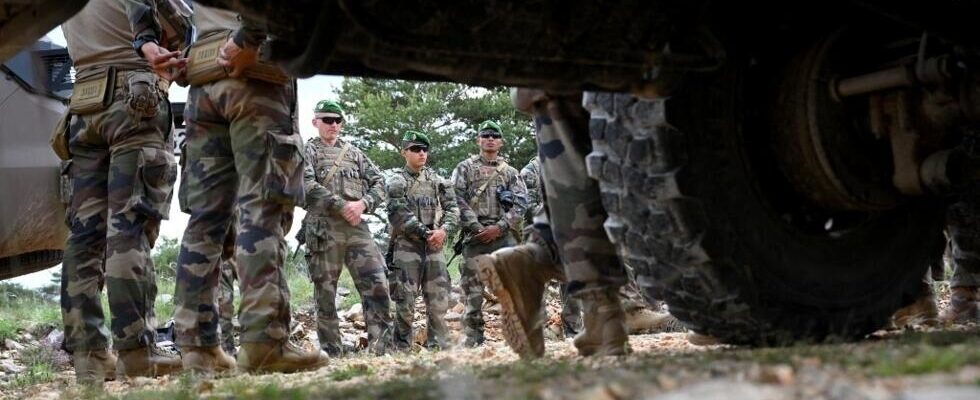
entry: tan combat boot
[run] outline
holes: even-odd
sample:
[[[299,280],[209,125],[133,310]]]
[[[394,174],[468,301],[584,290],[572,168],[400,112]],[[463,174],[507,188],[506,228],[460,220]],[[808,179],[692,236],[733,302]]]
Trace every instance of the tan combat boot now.
[[[73,354],[72,359],[78,384],[83,385],[100,387],[103,381],[115,380],[116,365],[117,358],[110,350],[99,350],[97,351],[82,352],[80,351]]]
[[[184,370],[192,371],[200,374],[209,375],[218,372],[224,372],[236,369],[236,363],[235,359],[226,353],[220,345],[203,347],[185,346],[182,349],[181,359]]]
[[[617,289],[606,289],[602,290],[595,290],[581,294],[579,297],[582,301],[584,321],[583,331],[576,336],[573,341],[581,356],[600,355],[623,355],[629,352],[624,310],[620,302]]]
[[[539,245],[531,243],[499,250],[489,255],[478,256],[474,260],[478,265],[480,277],[497,298],[501,308],[501,332],[512,350],[522,358],[542,357],[544,353],[543,321],[541,320],[543,295],[548,281],[555,279],[561,279],[562,275],[557,266],[547,261],[546,251]]]
[[[977,287],[969,286],[964,287],[955,287],[951,289],[951,294],[949,306],[942,314],[941,319],[944,323],[958,323],[977,322],[980,318],[980,307],[978,307]]]
[[[282,372],[286,373],[307,370],[313,370],[327,365],[329,361],[327,354],[322,351],[311,352],[300,349],[288,341],[282,342],[253,342],[241,343],[238,356],[238,368],[247,372]]]
[[[175,354],[170,353],[158,348],[154,343],[146,347],[119,351],[117,366],[117,373],[122,376],[131,377],[141,376],[154,377],[180,372],[182,367],[180,358]]]
[[[900,309],[893,314],[892,321],[895,328],[900,328],[917,324],[931,326],[938,324],[938,311],[934,292],[930,284],[924,283],[922,290],[922,295],[914,302]]]

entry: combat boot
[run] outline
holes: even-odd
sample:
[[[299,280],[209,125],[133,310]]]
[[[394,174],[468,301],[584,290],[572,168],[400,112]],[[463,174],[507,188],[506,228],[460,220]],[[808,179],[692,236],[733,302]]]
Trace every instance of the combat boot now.
[[[238,356],[238,369],[248,372],[282,372],[286,373],[307,370],[313,370],[327,365],[329,361],[327,354],[322,351],[309,352],[299,348],[290,342],[284,341],[282,342],[250,342],[241,344]]]
[[[119,351],[117,366],[117,371],[119,375],[129,377],[142,376],[155,377],[175,373],[182,370],[182,366],[180,358],[175,354],[170,353],[158,348],[154,343],[146,347]]]
[[[924,283],[922,290],[922,295],[912,303],[902,308],[895,312],[892,318],[892,322],[895,328],[901,328],[912,325],[919,324],[929,326],[935,326],[938,322],[938,311],[934,292],[930,284]]]
[[[529,243],[520,246],[498,250],[489,255],[478,256],[474,260],[478,265],[480,277],[495,295],[501,307],[501,332],[509,345],[521,358],[541,357],[544,353],[544,343],[542,313],[543,296],[548,282],[553,279],[561,279],[561,274],[555,266],[543,261],[545,251],[540,245]]]
[[[101,387],[103,381],[115,379],[115,365],[117,358],[108,350],[97,350],[99,351],[79,352],[73,354],[72,359],[78,384],[88,386]]]
[[[184,346],[181,350],[182,354],[181,359],[184,370],[192,371],[199,374],[210,375],[216,372],[223,372],[235,369],[236,365],[235,359],[224,351],[220,345],[199,347],[193,346]]]
[[[583,330],[575,337],[573,341],[581,356],[600,355],[624,355],[629,352],[628,343],[628,338],[625,321],[625,313],[618,296],[618,289],[608,289],[594,290],[578,295],[582,302],[584,319]]]
[[[980,318],[980,307],[978,307],[977,287],[969,286],[963,287],[955,287],[951,289],[951,294],[948,308],[942,313],[941,320],[945,323],[958,323],[977,322]]]

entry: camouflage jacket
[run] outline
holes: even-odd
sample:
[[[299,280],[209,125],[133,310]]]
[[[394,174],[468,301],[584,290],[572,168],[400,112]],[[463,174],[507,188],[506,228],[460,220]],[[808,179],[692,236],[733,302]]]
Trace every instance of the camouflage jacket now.
[[[540,169],[539,157],[534,157],[519,173],[527,188],[527,209],[525,215],[525,221],[529,222],[533,216],[533,214],[542,203],[542,193],[539,179]]]
[[[387,209],[389,222],[395,235],[402,236],[414,241],[425,240],[429,229],[442,228],[450,235],[459,227],[459,210],[452,186],[435,172],[425,166],[418,174],[404,167],[392,170],[385,184],[388,198]]]
[[[505,162],[502,158],[489,162],[479,155],[474,155],[459,163],[452,173],[452,180],[460,211],[461,226],[465,233],[472,234],[488,224],[496,224],[505,232],[512,227],[518,227],[524,215],[527,205],[527,190],[516,169],[508,165],[497,174],[496,170],[500,162]],[[500,187],[512,191],[515,199],[513,208],[504,213],[496,193]],[[480,187],[493,176],[493,179],[479,196],[475,198]]]
[[[365,213],[370,213],[385,199],[383,179],[377,167],[365,156],[361,150],[352,145],[340,161],[336,172],[327,183],[326,178],[341,152],[346,142],[339,138],[333,146],[326,146],[318,136],[307,142],[305,149],[304,183],[306,196],[305,209],[314,216],[330,216],[341,217],[341,210],[348,201],[364,200],[366,205]]]

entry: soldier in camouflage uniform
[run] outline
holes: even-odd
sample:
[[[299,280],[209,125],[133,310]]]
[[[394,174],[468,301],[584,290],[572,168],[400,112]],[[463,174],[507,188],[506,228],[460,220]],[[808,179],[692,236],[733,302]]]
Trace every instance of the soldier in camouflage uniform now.
[[[117,372],[127,376],[164,374],[180,370],[179,359],[155,347],[153,307],[157,289],[150,251],[157,237],[160,221],[168,217],[176,170],[167,93],[169,82],[159,79],[134,49],[134,33],[153,28],[152,7],[149,3],[93,0],[62,26],[76,73],[77,96],[73,96],[67,139],[70,158],[63,163],[63,172],[71,182],[66,219],[69,229],[62,266],[61,307],[65,331],[65,349],[72,354],[77,379],[80,383],[97,385]],[[102,100],[102,91],[96,91],[99,109],[81,108],[89,83],[101,81],[108,85],[108,104]],[[111,324],[112,347],[119,352],[118,362],[108,350],[110,331],[106,330],[100,297],[103,284],[107,287]]]
[[[625,314],[618,295],[619,288],[628,281],[625,268],[602,226],[607,214],[602,206],[597,182],[589,178],[584,158],[591,150],[588,113],[582,108],[582,96],[553,96],[537,90],[520,89],[512,92],[516,108],[533,114],[542,170],[545,205],[534,218],[535,233],[526,244],[513,248],[501,250],[475,260],[482,278],[496,295],[502,306],[502,332],[509,345],[522,357],[540,357],[544,351],[541,311],[544,286],[551,279],[567,280],[570,294],[582,301],[584,316],[583,330],[573,340],[581,355],[620,355],[628,352]]]
[[[424,133],[409,131],[403,136],[401,153],[407,166],[393,170],[386,183],[386,190],[388,198],[388,216],[392,229],[393,262],[390,266],[393,277],[398,283],[392,297],[396,303],[394,345],[401,349],[410,349],[414,338],[412,328],[416,299],[421,289],[426,308],[428,336],[434,342],[428,344],[446,349],[448,330],[444,317],[447,311],[450,285],[443,245],[448,235],[458,228],[459,212],[452,186],[435,172],[425,166],[430,147],[430,141]]]
[[[313,123],[320,135],[307,142],[304,178],[307,214],[303,222],[306,228],[307,261],[314,286],[317,309],[318,336],[321,347],[331,355],[340,355],[343,351],[335,302],[338,279],[345,264],[354,281],[361,298],[367,330],[370,350],[377,354],[383,354],[389,345],[391,334],[390,298],[384,259],[362,215],[373,210],[384,201],[384,182],[376,166],[357,148],[340,138],[344,115],[341,106],[333,101],[323,100],[315,106]]]
[[[219,313],[222,349],[229,355],[234,356],[237,354],[237,349],[234,334],[234,318],[235,314],[234,303],[234,286],[237,279],[237,264],[235,260],[235,245],[236,237],[233,225],[226,236],[221,255],[219,301]]]
[[[500,125],[493,121],[485,121],[479,125],[477,142],[481,152],[459,163],[453,171],[452,179],[460,211],[460,222],[465,241],[460,283],[465,296],[465,314],[462,320],[466,337],[465,346],[478,346],[484,342],[484,323],[482,312],[484,285],[480,280],[473,258],[482,254],[488,254],[498,249],[515,246],[518,242],[511,231],[521,223],[527,206],[527,189],[517,170],[509,165],[498,154],[504,142]]]
[[[533,233],[533,217],[539,207],[543,206],[542,195],[540,188],[540,158],[536,156],[521,170],[520,175],[528,190],[528,209],[525,215],[525,235],[526,237]],[[581,328],[581,306],[580,301],[569,296],[567,284],[561,283],[559,287],[563,309],[561,314],[563,333],[566,338],[574,336]]]
[[[247,371],[272,371],[287,372],[317,368],[328,362],[326,354],[302,350],[288,341],[290,322],[289,294],[284,273],[284,235],[291,226],[294,206],[303,200],[302,171],[303,166],[302,139],[294,129],[295,85],[237,78],[257,59],[257,49],[267,36],[231,12],[197,4],[193,15],[199,42],[218,35],[229,35],[221,46],[217,62],[231,71],[230,75],[192,84],[189,91],[186,115],[186,167],[180,190],[181,207],[191,215],[179,252],[175,301],[176,342],[181,348],[184,367],[204,374],[235,368],[236,362],[220,348],[218,291],[223,245],[231,225],[235,223],[236,241],[235,258],[238,265],[241,298],[239,316],[241,329],[237,368]]]

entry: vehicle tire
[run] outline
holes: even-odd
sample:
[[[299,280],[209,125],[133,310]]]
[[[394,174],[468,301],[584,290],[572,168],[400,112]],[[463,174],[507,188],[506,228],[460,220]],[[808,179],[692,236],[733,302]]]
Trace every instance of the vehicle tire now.
[[[634,271],[647,300],[664,299],[673,314],[695,331],[735,344],[783,344],[795,341],[861,337],[883,326],[895,310],[915,297],[927,267],[942,257],[944,208],[936,199],[909,199],[889,209],[869,211],[819,209],[797,195],[773,155],[771,118],[776,108],[793,106],[793,102],[763,101],[748,60],[740,61],[731,54],[728,64],[717,71],[690,76],[673,97],[647,99],[625,94],[589,93],[584,104],[592,113],[590,128],[594,148],[587,160],[590,175],[600,181],[603,203],[609,214],[605,228]]]
[[[63,261],[63,250],[41,250],[28,253],[7,257],[0,259],[0,280],[3,280],[43,270],[57,265]]]

